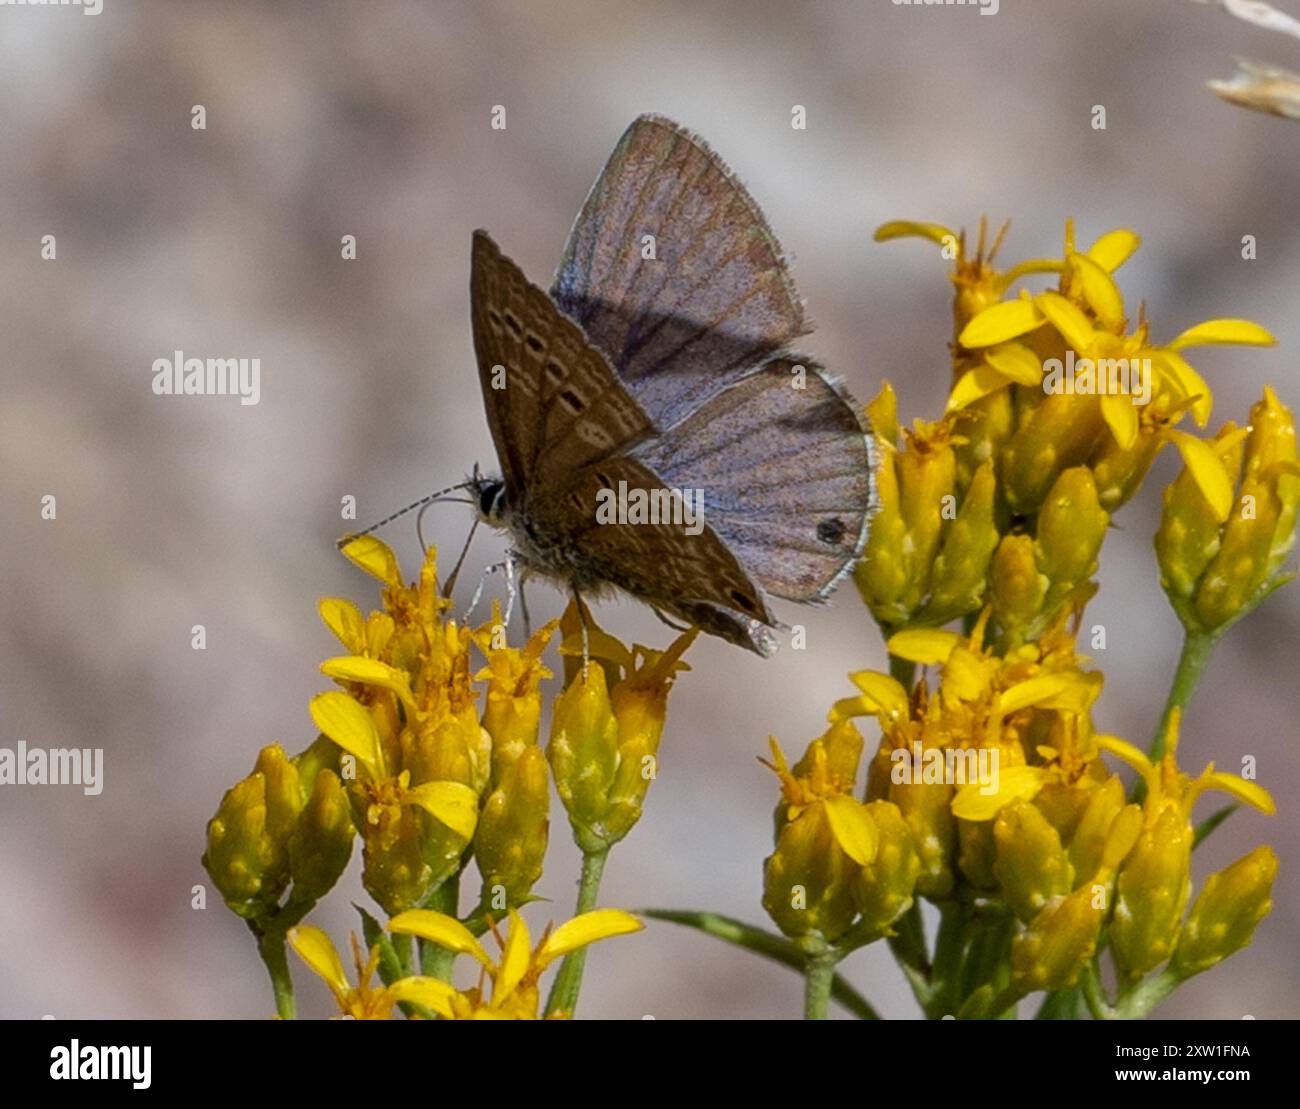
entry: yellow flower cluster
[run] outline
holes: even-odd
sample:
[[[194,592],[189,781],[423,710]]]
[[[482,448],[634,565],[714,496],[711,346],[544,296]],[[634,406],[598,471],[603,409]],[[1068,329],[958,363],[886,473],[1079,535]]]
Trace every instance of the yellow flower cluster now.
[[[773,743],[782,787],[774,852],[767,862],[764,907],[783,933],[825,962],[885,934],[928,1015],[993,1016],[1035,991],[1049,991],[1049,1012],[1073,1013],[1082,998],[1097,1016],[1140,1016],[1181,981],[1245,945],[1267,910],[1276,860],[1263,846],[1210,879],[1189,914],[1194,801],[1210,789],[1271,814],[1273,799],[1255,782],[1209,768],[1192,780],[1174,762],[1181,715],[1216,636],[1285,580],[1280,568],[1293,542],[1300,491],[1293,417],[1268,388],[1244,429],[1229,423],[1208,440],[1177,428],[1186,416],[1204,428],[1213,410],[1211,389],[1182,354],[1189,347],[1221,343],[1272,344],[1270,333],[1248,320],[1218,319],[1195,325],[1164,345],[1153,343],[1145,317],[1131,325],[1113,274],[1139,245],[1132,231],[1113,230],[1081,252],[1067,223],[1063,257],[1030,260],[1003,272],[992,266],[1006,227],[987,251],[984,225],[972,255],[963,236],[934,224],[892,223],[878,229],[879,240],[915,234],[941,245],[955,289],[951,392],[943,418],[900,430],[895,393],[887,382],[868,410],[881,452],[880,507],[854,579],[886,639],[891,671],[852,673],[859,694],[833,706],[830,728],[792,769]],[[1113,513],[1134,495],[1166,442],[1179,450],[1185,469],[1168,488],[1156,547],[1162,583],[1188,631],[1188,645],[1151,757],[1117,737],[1096,734],[1091,713],[1104,679],[1075,648],[1083,609],[1095,592],[1098,555]],[[860,800],[855,792],[863,741],[852,720],[874,717],[881,733]],[[942,921],[932,954],[923,939],[918,897],[938,905]],[[1096,963],[1103,948],[1113,957],[1120,986],[1115,1004],[1104,996]],[[1115,756],[1141,776],[1133,801],[1102,755]],[[1055,287],[1032,294],[1017,285],[1031,275],[1055,276]]]
[[[278,745],[263,750],[253,773],[228,792],[210,826],[205,864],[228,904],[254,927],[286,1015],[285,940],[327,981],[345,1014],[386,1018],[399,1003],[411,1014],[538,1016],[537,979],[551,961],[598,939],[640,927],[626,914],[585,905],[580,915],[551,934],[515,974],[528,928],[518,914],[540,877],[548,845],[550,784],[553,778],[580,848],[600,858],[636,824],[652,778],[670,688],[694,633],[683,634],[665,653],[626,647],[596,627],[588,611],[575,608],[536,631],[521,649],[508,645],[500,614],[472,631],[446,616],[451,604],[438,589],[435,551],[429,551],[417,582],[406,585],[392,550],[371,536],[348,541],[342,553],[381,583],[383,608],[366,616],[348,599],[321,600],[320,616],[345,649],[320,667],[340,687],[314,697],[309,708],[321,735],[305,753],[289,760]],[[358,834],[362,842],[363,885],[390,918],[393,937],[369,933],[370,951],[356,954],[359,986],[347,986],[337,954],[323,933],[299,923],[342,874]],[[485,958],[474,937],[508,917],[512,921],[492,992],[458,994],[446,984],[455,952]],[[547,750],[539,744],[543,681],[552,677],[541,657],[562,623],[572,642],[561,650],[581,655],[580,620],[589,628],[590,663],[566,666],[570,680],[556,702]],[[462,873],[473,860],[482,879],[478,904],[462,921],[455,916]],[[549,1013],[571,1014],[581,960]],[[410,935],[421,938],[426,975],[410,974]],[[385,985],[370,988],[377,968]]]

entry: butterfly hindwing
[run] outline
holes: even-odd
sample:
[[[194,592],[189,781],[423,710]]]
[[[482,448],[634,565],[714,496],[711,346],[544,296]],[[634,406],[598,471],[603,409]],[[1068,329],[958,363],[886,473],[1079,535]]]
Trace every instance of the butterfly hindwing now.
[[[754,579],[772,595],[798,601],[819,600],[829,592],[846,566],[861,553],[873,499],[873,461],[870,437],[854,406],[814,361],[783,355],[714,397],[680,424],[633,451],[669,486],[692,480],[704,490],[704,517]]]
[[[625,385],[659,427],[667,428],[808,330],[800,301],[775,238],[756,203],[722,161],[698,136],[662,117],[642,116],[629,127],[594,185],[573,227],[551,292],[561,310],[581,324],[590,341],[608,356]]]

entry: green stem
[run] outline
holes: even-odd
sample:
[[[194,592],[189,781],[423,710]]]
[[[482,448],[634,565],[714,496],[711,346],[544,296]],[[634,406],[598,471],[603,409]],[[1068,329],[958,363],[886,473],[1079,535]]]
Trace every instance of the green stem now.
[[[271,978],[278,1017],[290,1021],[296,1017],[293,983],[288,968],[285,934],[281,928],[270,928],[258,937],[258,950]]]
[[[932,993],[927,1013],[928,1019],[939,1019],[948,1014],[955,1016],[961,1000],[958,996],[959,978],[966,944],[970,914],[969,906],[962,900],[944,902],[941,908],[941,921],[935,944],[934,967],[931,981]]]
[[[1105,998],[1099,973],[1097,956],[1093,957],[1081,972],[1079,984],[1082,995],[1094,1019],[1114,1019],[1115,1011]]]
[[[1153,762],[1159,760],[1164,754],[1166,732],[1175,709],[1182,711],[1186,709],[1197,686],[1219,637],[1215,633],[1188,629],[1185,633],[1183,644],[1173,682],[1157,729],[1150,746],[1150,756]]]
[[[1177,988],[1184,979],[1168,968],[1162,972],[1147,979],[1122,998],[1109,1014],[1109,1019],[1137,1019],[1145,1016],[1161,1001]]]
[[[633,914],[694,928],[708,935],[764,956],[802,974],[806,972],[807,955],[792,941],[741,921],[714,913],[684,910],[636,909]],[[838,973],[833,976],[831,996],[857,1017],[869,1020],[882,1019],[872,1006]],[[847,954],[841,945],[836,945],[841,959]]]
[[[567,955],[562,963],[547,1000],[546,1011],[547,1016],[560,1012],[573,1016],[579,994],[585,963],[585,948],[581,948]],[[578,897],[574,915],[578,916],[596,907],[601,879],[608,856],[608,848],[602,850],[584,853]]]
[[[451,982],[455,953],[440,945],[421,938],[418,942],[422,974],[446,982]],[[426,907],[453,918],[457,916],[459,896],[459,873],[445,880],[426,900]]]
[[[889,659],[889,674],[897,681],[910,693],[915,676],[916,663],[890,654]]]
[[[827,1020],[827,1013],[835,974],[836,954],[832,948],[824,945],[821,949],[809,954],[806,965],[805,1005],[804,1014],[806,1020]]]

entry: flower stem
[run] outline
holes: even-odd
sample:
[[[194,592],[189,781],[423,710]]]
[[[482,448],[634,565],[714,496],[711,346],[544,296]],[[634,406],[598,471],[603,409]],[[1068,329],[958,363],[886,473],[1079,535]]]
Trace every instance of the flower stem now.
[[[258,937],[258,950],[271,978],[278,1017],[290,1021],[296,1017],[293,983],[288,968],[285,935],[283,929],[269,928]]]
[[[826,1020],[835,972],[836,954],[833,948],[823,945],[820,949],[808,955],[806,966],[805,1006],[804,1014],[806,1020]]]
[[[1168,969],[1152,976],[1144,981],[1121,999],[1109,1014],[1114,1019],[1137,1019],[1145,1016],[1161,1001],[1177,988],[1183,980],[1182,976]]]
[[[431,941],[420,939],[418,942],[422,974],[446,982],[451,981],[455,952]],[[458,873],[445,881],[428,896],[426,907],[455,918],[458,911],[460,873]]]
[[[1189,629],[1185,633],[1183,644],[1173,682],[1157,729],[1150,747],[1150,756],[1153,762],[1163,758],[1167,728],[1174,710],[1185,710],[1190,701],[1219,637],[1215,633]]]
[[[566,956],[562,963],[547,1000],[546,1011],[547,1017],[561,1011],[572,1016],[576,1007],[585,964],[585,948],[580,948]],[[574,916],[578,916],[595,908],[599,892],[599,888],[609,849],[600,850],[584,853],[577,903]]]

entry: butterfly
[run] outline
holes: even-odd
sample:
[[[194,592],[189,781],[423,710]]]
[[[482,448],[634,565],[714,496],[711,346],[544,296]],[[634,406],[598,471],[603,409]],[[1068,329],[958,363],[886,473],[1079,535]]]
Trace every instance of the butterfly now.
[[[644,114],[625,131],[580,210],[549,293],[531,283],[483,230],[472,235],[471,326],[487,418],[502,476],[476,476],[468,483],[482,520],[508,533],[521,575],[549,578],[579,595],[621,590],[668,615],[767,657],[777,649],[770,596],[805,603],[822,601],[862,554],[874,501],[874,445],[860,408],[820,364],[788,348],[811,329],[775,237],[747,190],[701,138],[666,118]],[[683,501],[694,494],[703,525],[689,526],[680,512],[661,512],[652,519],[609,518],[598,510],[614,495],[644,504],[673,492]]]

